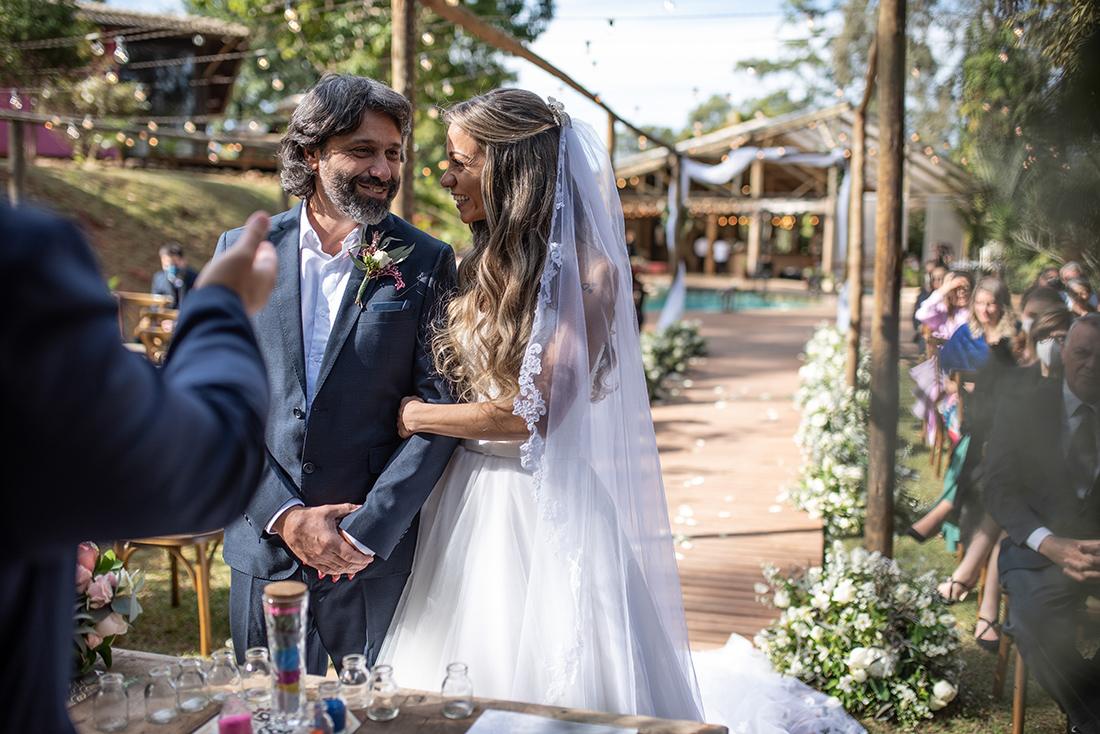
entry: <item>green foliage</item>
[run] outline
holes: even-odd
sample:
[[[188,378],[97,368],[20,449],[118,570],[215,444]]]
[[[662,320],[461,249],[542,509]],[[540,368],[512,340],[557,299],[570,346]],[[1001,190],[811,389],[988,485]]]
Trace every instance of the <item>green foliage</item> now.
[[[76,18],[76,4],[70,0],[58,0],[51,2],[40,0],[1,0],[0,5],[0,76],[5,86],[16,86],[38,80],[45,70],[69,70],[83,66],[86,58],[86,45],[82,43],[62,44],[52,48],[26,49],[13,48],[13,45],[47,39],[80,38],[94,30],[93,26]]]
[[[682,375],[686,370],[690,360],[705,356],[707,352],[707,343],[700,334],[700,323],[680,321],[664,329],[641,333],[642,356],[648,390],[651,401],[661,399],[667,392],[665,381],[675,375]]]

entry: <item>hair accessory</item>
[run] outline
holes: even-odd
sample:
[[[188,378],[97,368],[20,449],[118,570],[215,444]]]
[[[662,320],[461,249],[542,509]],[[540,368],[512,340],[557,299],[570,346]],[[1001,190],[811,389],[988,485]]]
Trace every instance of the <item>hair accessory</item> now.
[[[571,126],[571,119],[564,109],[564,105],[553,97],[547,97],[547,104],[555,119],[560,127],[567,127]]]

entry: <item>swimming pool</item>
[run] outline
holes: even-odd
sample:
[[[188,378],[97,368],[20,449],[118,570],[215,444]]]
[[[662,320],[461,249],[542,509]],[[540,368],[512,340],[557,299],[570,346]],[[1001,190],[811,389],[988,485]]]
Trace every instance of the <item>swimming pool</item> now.
[[[684,310],[689,311],[711,313],[752,309],[779,309],[784,310],[804,308],[821,303],[821,299],[812,295],[786,292],[766,292],[739,290],[726,291],[714,289],[687,287]],[[667,298],[668,286],[658,286],[656,295],[648,294],[643,308],[646,313],[659,312],[663,307]]]

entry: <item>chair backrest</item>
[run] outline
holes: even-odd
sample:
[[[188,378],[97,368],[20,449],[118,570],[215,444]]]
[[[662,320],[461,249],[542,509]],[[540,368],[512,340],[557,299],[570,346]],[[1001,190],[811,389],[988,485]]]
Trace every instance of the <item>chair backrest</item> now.
[[[948,378],[955,384],[958,396],[960,421],[967,410],[973,409],[974,405],[975,396],[970,390],[966,389],[966,384],[973,384],[978,376],[978,372],[974,370],[952,370]]]

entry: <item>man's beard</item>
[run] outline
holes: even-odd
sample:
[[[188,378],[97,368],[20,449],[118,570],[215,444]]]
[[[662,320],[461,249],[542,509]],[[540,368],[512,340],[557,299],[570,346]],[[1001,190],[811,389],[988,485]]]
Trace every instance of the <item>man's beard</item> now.
[[[400,186],[400,177],[384,181],[368,174],[353,177],[338,171],[331,171],[323,182],[326,193],[335,206],[346,216],[359,224],[374,225],[383,220],[387,215]],[[388,189],[385,199],[378,199],[357,190],[360,184]]]

